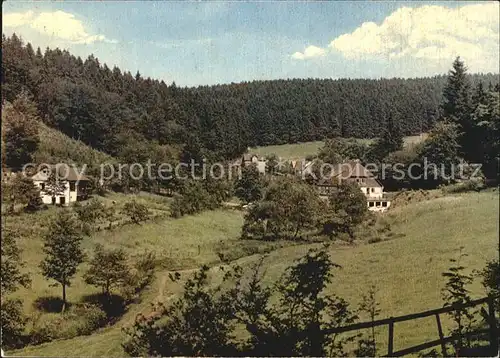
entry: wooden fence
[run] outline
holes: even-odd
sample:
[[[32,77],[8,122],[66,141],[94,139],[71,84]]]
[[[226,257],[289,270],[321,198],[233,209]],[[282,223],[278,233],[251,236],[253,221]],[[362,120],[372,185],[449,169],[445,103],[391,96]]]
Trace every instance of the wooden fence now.
[[[487,303],[488,305],[488,319],[489,329],[478,330],[463,336],[476,336],[482,334],[488,334],[490,343],[487,355],[494,356],[498,354],[498,340],[499,340],[494,308],[494,301],[493,297],[486,297],[458,306],[451,306],[408,315],[388,318],[374,321],[358,323],[342,327],[327,330],[326,333],[332,334],[352,331],[380,326],[388,325],[388,349],[386,357],[395,357],[417,352],[426,349],[440,345],[443,355],[446,355],[445,344],[451,342],[457,338],[453,336],[444,336],[441,323],[440,314],[449,313],[454,311]],[[396,351],[394,351],[394,327],[395,323],[413,320],[432,316],[435,316],[439,339],[417,345]]]

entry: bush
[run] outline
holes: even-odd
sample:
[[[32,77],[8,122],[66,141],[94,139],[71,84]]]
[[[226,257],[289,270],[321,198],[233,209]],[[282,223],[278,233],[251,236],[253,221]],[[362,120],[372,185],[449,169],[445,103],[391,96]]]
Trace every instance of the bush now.
[[[204,210],[212,210],[221,206],[223,201],[227,199],[227,192],[231,189],[223,184],[218,185],[212,181],[208,181],[204,184],[198,181],[189,181],[185,186],[181,194],[176,195],[171,206],[171,217],[178,218],[185,215],[190,215],[198,213]]]
[[[158,305],[154,315],[138,316],[133,326],[126,329],[127,338],[123,345],[125,352],[134,356],[318,356],[346,356],[345,345],[354,338],[335,334],[326,334],[330,330],[353,323],[356,317],[346,301],[335,295],[325,295],[323,291],[333,278],[333,269],[340,267],[331,261],[326,250],[310,252],[285,271],[274,287],[262,284],[261,260],[250,272],[245,273],[240,266],[226,272],[222,285],[215,287],[209,285],[209,269],[206,265],[185,282],[183,294],[168,306]],[[235,342],[235,332],[245,339]],[[179,278],[170,277],[174,281]]]
[[[484,181],[476,179],[470,179],[465,181],[450,185],[442,187],[442,189],[443,193],[447,194],[460,193],[472,191],[479,191],[485,188],[485,186]]]
[[[52,341],[56,339],[68,339],[83,335],[88,335],[97,329],[103,326],[107,323],[107,314],[98,306],[93,304],[83,303],[72,305],[64,314],[50,315],[46,314],[39,317],[34,324],[30,336],[30,340],[31,344],[39,344]]]
[[[486,263],[486,267],[478,273],[482,279],[482,284],[486,290],[488,294],[492,296],[495,300],[497,313],[500,311],[500,260],[492,260]]]
[[[132,269],[126,279],[123,285],[121,293],[128,302],[136,298],[138,293],[139,293],[153,280],[156,263],[156,259],[154,253],[149,252],[140,256],[136,261]]]
[[[24,330],[27,319],[23,313],[22,304],[22,300],[7,300],[1,303],[1,343],[2,347],[11,348],[16,348],[22,343]]]
[[[89,201],[85,206],[78,202],[74,204],[74,209],[79,219],[82,223],[82,228],[86,226],[87,230],[91,229],[93,225],[103,217],[105,208],[102,202],[94,198]]]
[[[73,306],[64,319],[68,322],[74,322],[74,333],[68,330],[64,338],[70,338],[81,335],[88,335],[97,329],[105,325],[107,321],[107,316],[103,309],[96,305],[84,303]]]
[[[369,244],[381,242],[382,240],[383,239],[377,236],[375,237],[373,237],[368,240],[368,242]]]
[[[134,200],[130,202],[125,203],[122,213],[130,217],[130,218],[134,223],[139,224],[144,221],[145,221],[149,218],[150,212],[148,208],[143,204],[139,203]]]

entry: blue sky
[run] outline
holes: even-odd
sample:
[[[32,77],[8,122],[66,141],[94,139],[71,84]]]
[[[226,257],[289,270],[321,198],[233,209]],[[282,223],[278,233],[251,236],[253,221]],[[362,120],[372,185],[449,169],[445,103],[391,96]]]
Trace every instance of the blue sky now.
[[[124,1],[108,2],[28,2],[8,1],[3,4],[3,33],[10,34],[15,32],[35,46],[67,48],[73,53],[84,58],[93,53],[102,62],[155,78],[188,86],[277,78],[408,77],[428,76],[445,72],[456,55],[462,55],[472,72],[498,72],[499,10],[497,2],[387,2],[365,1],[339,2],[141,2]]]

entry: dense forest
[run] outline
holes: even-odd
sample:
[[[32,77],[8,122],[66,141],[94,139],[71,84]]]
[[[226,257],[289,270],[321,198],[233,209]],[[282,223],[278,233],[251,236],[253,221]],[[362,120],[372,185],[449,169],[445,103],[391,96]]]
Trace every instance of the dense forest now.
[[[368,138],[381,136],[389,117],[397,119],[404,135],[410,135],[429,130],[440,114],[440,106],[446,76],[416,79],[300,79],[257,81],[191,88],[183,88],[157,80],[142,77],[139,72],[133,75],[116,67],[110,68],[91,54],[85,61],[64,50],[35,48],[15,35],[2,38],[2,100],[11,102],[22,92],[27,93],[37,105],[40,117],[48,125],[95,148],[117,157],[123,157],[125,151],[154,143],[159,147],[186,147],[190,156],[211,154],[217,158],[231,158],[243,153],[247,147],[318,140],[334,136]],[[472,85],[480,81],[491,88],[498,83],[498,75],[470,75]]]

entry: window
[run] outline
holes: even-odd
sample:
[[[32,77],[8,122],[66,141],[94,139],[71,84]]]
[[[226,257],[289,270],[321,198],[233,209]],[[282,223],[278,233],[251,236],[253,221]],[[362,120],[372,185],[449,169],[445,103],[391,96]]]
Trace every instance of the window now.
[[[387,203],[388,204],[385,200],[383,203],[382,201],[382,206],[385,207],[387,207]]]
[[[40,183],[40,187],[42,191],[43,190],[45,189],[45,183]]]
[[[373,207],[375,203],[372,201],[369,202],[369,207]]]
[[[75,191],[76,189],[76,184],[77,183],[73,182],[68,183],[70,184],[70,191]]]
[[[380,202],[378,200],[376,203],[375,201],[375,206],[379,207],[380,206]]]
[[[375,192],[375,188],[371,188],[371,192],[374,193]]]
[[[61,196],[60,199],[60,201],[59,201],[61,205],[65,205],[65,197]]]

